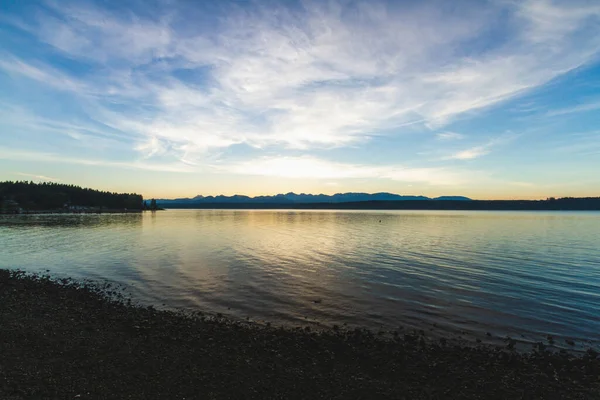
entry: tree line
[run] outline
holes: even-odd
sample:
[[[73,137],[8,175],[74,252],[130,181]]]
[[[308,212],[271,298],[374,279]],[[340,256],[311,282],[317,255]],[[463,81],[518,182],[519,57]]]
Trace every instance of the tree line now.
[[[173,209],[184,208],[216,209],[335,209],[342,210],[346,209],[353,210],[484,210],[505,210],[534,211],[538,210],[553,211],[600,211],[600,197],[575,198],[567,197],[563,198],[549,198],[545,200],[473,200],[469,201],[449,200],[405,200],[383,201],[379,200],[371,201],[333,203],[229,203],[169,203],[168,208]]]
[[[11,202],[26,210],[53,210],[73,206],[89,207],[111,209],[144,209],[143,195],[131,193],[116,193],[85,188],[79,186],[49,182],[37,183],[30,181],[6,181],[0,183],[0,203],[6,203]]]

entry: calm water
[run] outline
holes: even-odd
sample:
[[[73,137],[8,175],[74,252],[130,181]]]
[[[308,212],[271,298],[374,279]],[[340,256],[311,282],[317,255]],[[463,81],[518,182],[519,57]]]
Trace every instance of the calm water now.
[[[597,348],[600,340],[600,212],[482,212],[400,211],[394,212],[296,211],[171,210],[152,214],[0,216],[0,267],[20,268],[32,271],[50,270],[55,275],[116,281],[131,285],[136,300],[161,306],[195,308],[251,319],[294,324],[318,323],[393,328],[400,326],[456,332],[467,331],[470,336],[485,337],[485,332],[534,340],[548,334],[572,338]]]

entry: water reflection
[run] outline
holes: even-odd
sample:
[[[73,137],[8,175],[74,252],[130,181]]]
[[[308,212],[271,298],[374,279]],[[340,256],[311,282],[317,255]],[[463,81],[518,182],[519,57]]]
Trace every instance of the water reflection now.
[[[0,265],[35,270],[49,269],[58,274],[135,283],[135,295],[143,301],[178,307],[194,307],[246,317],[291,323],[308,321],[394,327],[400,324],[418,327],[437,325],[447,329],[477,333],[493,331],[501,335],[525,335],[556,334],[597,341],[600,328],[600,213],[454,212],[418,211],[374,212],[296,211],[174,210],[152,214],[8,216],[0,218]]]
[[[20,227],[29,228],[38,226],[39,227],[88,227],[112,225],[141,225],[143,218],[143,213],[132,213],[114,214],[27,214],[5,215],[0,215],[0,226],[6,228],[11,227],[16,228]]]

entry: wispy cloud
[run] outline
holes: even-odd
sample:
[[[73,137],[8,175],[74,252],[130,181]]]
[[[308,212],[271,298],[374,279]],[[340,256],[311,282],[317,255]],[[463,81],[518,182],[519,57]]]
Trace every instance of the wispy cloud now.
[[[146,137],[132,147],[149,160],[160,153],[146,143],[167,143],[181,158],[194,163],[212,152],[241,143],[262,148],[272,146],[303,149],[344,146],[366,141],[380,132],[414,122],[440,127],[457,117],[514,97],[592,60],[600,47],[600,28],[592,23],[600,14],[599,6],[541,1],[478,3],[464,10],[466,15],[453,14],[437,3],[402,9],[395,5],[377,2],[354,4],[308,2],[300,9],[279,5],[259,6],[251,10],[225,4],[226,13],[213,24],[213,30],[203,30],[190,24],[177,24],[186,13],[185,4],[176,3],[158,20],[74,2],[50,3],[54,13],[37,12],[37,20],[22,21],[22,25],[64,55],[94,66],[84,78],[33,59],[5,58],[0,64],[1,69],[86,97],[89,116],[112,128]],[[492,26],[507,37],[483,51],[464,56],[462,46],[487,33]],[[459,152],[458,158],[472,158],[485,153],[485,148]],[[508,26],[494,25],[502,13],[508,15]],[[183,79],[174,74],[182,68],[194,78]],[[459,139],[441,133],[439,139]],[[115,104],[126,105],[115,112]]]
[[[44,63],[36,63],[40,65],[28,63],[16,57],[5,54],[0,61],[0,68],[6,72],[15,75],[21,75],[30,79],[38,81],[55,88],[59,90],[71,91],[77,93],[86,94],[85,85],[75,79],[70,77],[66,74]]]
[[[197,172],[197,170],[182,162],[166,163],[150,163],[146,161],[114,161],[102,159],[81,158],[65,156],[57,153],[49,152],[40,152],[6,148],[0,147],[0,159],[7,160],[45,162],[50,162],[56,164],[70,164],[90,166],[112,167],[153,171],[172,172]]]
[[[93,124],[89,122],[73,121],[65,121],[49,117],[40,116],[30,111],[25,107],[0,101],[0,120],[6,125],[19,128],[23,130],[62,135],[81,142],[96,149],[103,148],[114,148],[115,143],[137,143],[145,139],[145,137],[116,130],[101,124]]]
[[[464,139],[465,135],[459,133],[453,132],[443,132],[436,134],[437,139],[447,141]]]
[[[595,101],[597,102],[593,102],[581,104],[575,106],[562,108],[549,111],[546,115],[549,116],[559,116],[578,113],[600,110],[600,101]]]
[[[471,148],[460,151],[454,154],[449,157],[450,159],[465,160],[469,160],[474,159],[488,154],[492,151],[489,146],[476,146]]]
[[[458,151],[447,157],[444,159],[465,160],[470,160],[474,159],[490,154],[495,147],[499,146],[504,145],[516,139],[518,135],[509,132],[495,138],[491,139],[486,143],[481,145],[474,146],[463,150]]]
[[[52,181],[50,182],[58,181],[59,179],[46,176],[42,175],[31,174],[19,172],[17,172],[16,175],[21,176],[32,178],[43,181]]]
[[[304,178],[328,180],[335,179],[354,179],[375,178],[406,182],[416,182],[437,185],[454,185],[466,182],[471,177],[476,174],[445,168],[417,168],[394,165],[379,166],[333,162],[309,156],[295,157],[267,157],[221,166],[215,166],[216,170],[224,172],[247,175],[271,176],[289,178]]]

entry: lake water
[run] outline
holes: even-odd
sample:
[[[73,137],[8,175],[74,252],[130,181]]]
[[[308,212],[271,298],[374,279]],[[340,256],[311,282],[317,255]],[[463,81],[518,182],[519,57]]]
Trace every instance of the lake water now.
[[[111,215],[50,215],[0,216],[0,267],[40,272],[48,269],[53,275],[106,280],[132,285],[130,291],[139,302],[161,306],[191,308],[259,321],[297,325],[313,324],[362,326],[377,329],[403,327],[454,333],[485,339],[488,331],[498,338],[508,335],[526,341],[536,341],[547,335],[575,339],[580,346],[598,348],[600,337],[600,212],[324,211],[169,210],[155,213]]]

